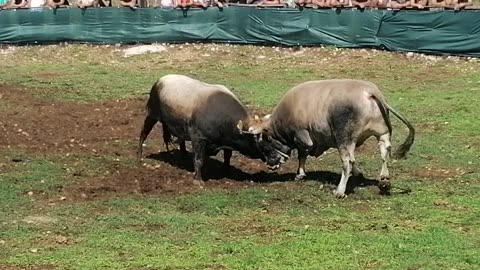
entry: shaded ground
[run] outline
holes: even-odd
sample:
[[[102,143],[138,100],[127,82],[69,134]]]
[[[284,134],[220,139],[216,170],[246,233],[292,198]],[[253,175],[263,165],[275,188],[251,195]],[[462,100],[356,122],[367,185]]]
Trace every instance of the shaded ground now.
[[[297,162],[290,162],[277,173],[268,172],[259,160],[251,160],[235,153],[232,160],[232,167],[227,173],[222,166],[222,153],[208,161],[205,168],[206,176],[210,180],[202,183],[193,180],[193,165],[191,153],[186,156],[175,150],[168,152],[161,146],[161,129],[157,127],[151,134],[144,152],[146,158],[140,165],[135,162],[136,139],[143,120],[144,99],[131,99],[118,101],[107,101],[85,104],[47,101],[33,97],[27,90],[6,86],[0,86],[0,96],[9,109],[4,109],[0,126],[2,133],[0,147],[20,149],[49,156],[64,156],[69,162],[66,166],[71,168],[70,178],[74,180],[72,185],[62,187],[67,200],[79,200],[90,199],[108,193],[166,193],[179,194],[206,188],[236,188],[249,186],[256,183],[293,180]],[[94,174],[76,166],[74,159],[86,156],[112,157],[102,161],[105,170]],[[331,184],[339,180],[339,174],[328,172],[313,172],[310,176]],[[22,158],[11,157],[13,161],[21,162]],[[358,181],[351,181],[351,185],[359,185]]]

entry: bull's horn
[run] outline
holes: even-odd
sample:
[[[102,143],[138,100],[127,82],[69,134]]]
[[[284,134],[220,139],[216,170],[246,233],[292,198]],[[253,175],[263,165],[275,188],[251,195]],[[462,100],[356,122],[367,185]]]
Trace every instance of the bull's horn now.
[[[258,115],[256,113],[254,116],[254,120],[257,121],[260,119]]]
[[[243,124],[242,120],[239,120],[238,125],[237,123],[237,127],[242,133],[243,129]]]

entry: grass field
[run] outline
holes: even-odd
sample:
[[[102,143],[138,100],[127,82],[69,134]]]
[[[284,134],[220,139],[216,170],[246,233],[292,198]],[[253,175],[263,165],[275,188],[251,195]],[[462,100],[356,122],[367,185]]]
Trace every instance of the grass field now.
[[[2,48],[0,52],[0,167],[0,269],[378,269],[480,269],[480,174],[478,169],[480,153],[480,63],[476,60],[414,56],[379,51],[320,48],[292,49],[244,46],[192,45],[170,46],[162,53],[122,57],[124,47],[107,46],[67,45],[59,46]],[[371,80],[381,87],[390,104],[407,117],[417,129],[417,139],[408,158],[391,163],[394,186],[413,189],[409,194],[394,193],[390,196],[380,196],[375,185],[352,186],[353,192],[344,200],[336,199],[331,192],[339,180],[340,164],[336,151],[307,161],[307,181],[293,182],[296,163],[294,158],[277,174],[269,173],[263,164],[236,155],[232,163],[238,171],[231,176],[214,177],[202,187],[194,186],[191,164],[181,167],[171,158],[147,158],[143,166],[134,163],[134,153],[147,93],[155,80],[168,73],[185,74],[208,82],[226,84],[253,111],[268,112],[291,86],[307,80],[333,78],[351,78]],[[357,157],[370,179],[378,178],[381,160],[373,140],[358,150]],[[163,150],[158,132],[147,141],[146,156]],[[394,150],[407,134],[404,126],[394,119]],[[218,162],[211,160],[210,169],[218,170]]]

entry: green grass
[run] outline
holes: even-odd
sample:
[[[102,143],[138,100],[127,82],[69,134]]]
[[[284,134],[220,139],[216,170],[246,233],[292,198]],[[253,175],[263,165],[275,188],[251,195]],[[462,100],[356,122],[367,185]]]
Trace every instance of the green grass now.
[[[150,195],[118,194],[73,203],[61,200],[62,188],[74,181],[66,167],[82,170],[88,177],[98,175],[111,158],[76,155],[61,157],[52,153],[41,155],[15,149],[0,149],[0,268],[38,266],[67,269],[480,269],[480,185],[478,167],[480,148],[480,93],[480,62],[442,59],[432,61],[420,58],[409,59],[399,54],[356,50],[308,49],[301,53],[288,50],[246,46],[213,46],[197,45],[169,48],[167,53],[151,54],[123,58],[119,47],[71,45],[53,47],[54,51],[39,47],[19,47],[14,54],[0,56],[0,67],[4,71],[1,84],[26,88],[41,99],[90,103],[99,100],[145,97],[154,80],[168,73],[186,74],[208,82],[226,84],[247,104],[268,112],[290,87],[306,80],[344,77],[370,80],[381,86],[389,103],[415,124],[418,136],[409,158],[391,164],[395,185],[412,188],[413,192],[407,195],[379,196],[376,187],[360,188],[346,200],[336,200],[331,193],[332,186],[317,181],[258,184],[237,189],[208,189],[187,194]],[[371,144],[357,157],[371,177],[376,177],[380,170],[379,154],[371,149]],[[339,172],[340,166],[336,154],[328,154],[321,160],[309,159],[306,170]],[[405,128],[395,121],[394,148],[406,135]],[[27,217],[50,217],[46,222],[27,223]],[[0,98],[0,112],[12,106]],[[14,156],[23,162],[12,163]],[[121,160],[123,165],[132,160]]]

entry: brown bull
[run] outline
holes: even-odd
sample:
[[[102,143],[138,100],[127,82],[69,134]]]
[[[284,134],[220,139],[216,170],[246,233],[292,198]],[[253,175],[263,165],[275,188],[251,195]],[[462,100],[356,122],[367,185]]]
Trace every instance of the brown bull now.
[[[366,81],[342,79],[344,80],[335,80],[311,81],[299,85],[289,90],[275,108],[270,116],[265,117],[263,123],[249,126],[249,132],[255,135],[258,147],[265,156],[266,162],[271,169],[276,169],[289,158],[292,149],[298,149],[299,166],[296,179],[301,179],[305,177],[305,163],[308,155],[317,157],[330,148],[338,148],[343,165],[341,180],[334,193],[338,197],[344,197],[347,183],[350,173],[357,175],[362,174],[355,161],[354,152],[355,148],[363,144],[365,140],[372,136],[377,137],[383,163],[380,175],[380,188],[387,190],[390,186],[389,180],[390,176],[387,165],[391,150],[391,139],[392,129],[389,117],[390,111],[409,128],[409,134],[405,141],[399,148],[396,155],[403,158],[413,144],[415,131],[412,125],[402,116],[387,104],[383,95],[375,84]]]
[[[212,85],[181,75],[166,75],[153,84],[147,104],[147,115],[140,135],[138,147],[138,160],[142,155],[142,149],[143,143],[154,126],[158,122],[162,123],[164,141],[167,146],[172,143],[172,135],[178,138],[176,142],[180,144],[180,149],[185,152],[185,141],[191,141],[194,154],[195,179],[202,179],[202,168],[206,157],[210,155],[216,155],[220,150],[224,150],[224,165],[229,168],[232,149],[252,158],[259,158],[263,157],[256,147],[256,143],[253,136],[239,132],[236,126],[239,121],[252,122],[245,108],[235,95],[223,85]]]

